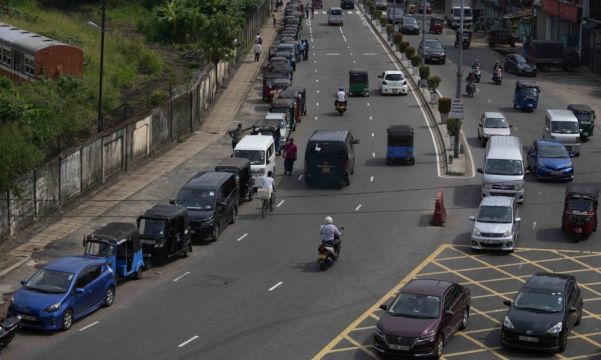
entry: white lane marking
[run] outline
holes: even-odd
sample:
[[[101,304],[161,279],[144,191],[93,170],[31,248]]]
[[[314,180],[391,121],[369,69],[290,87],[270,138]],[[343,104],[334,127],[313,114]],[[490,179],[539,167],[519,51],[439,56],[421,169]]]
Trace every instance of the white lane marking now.
[[[177,282],[183,278],[184,277],[190,274],[191,272],[189,272],[189,271],[177,277],[173,280],[173,282]]]
[[[535,229],[537,223],[535,220],[532,224],[532,229]]]
[[[352,16],[353,12],[350,10],[346,12],[348,13],[346,14],[351,14]]]
[[[317,82],[319,82],[319,79],[314,80]]]
[[[316,90],[316,93],[319,94],[320,92],[320,90]]]
[[[368,56],[376,56],[379,54],[375,53],[364,53],[361,55]]]
[[[517,133],[519,130],[517,127],[513,127],[513,128]]]
[[[318,72],[318,69],[314,69],[314,72]]]
[[[372,152],[372,157],[375,157],[375,152]]]
[[[345,42],[348,42],[347,39],[344,34],[342,36]]]
[[[491,103],[493,102],[489,99],[487,99],[489,103]]]
[[[319,102],[316,102],[316,106],[318,107],[319,106]]]
[[[373,117],[371,116],[369,116],[369,120],[373,120]]]
[[[350,53],[350,57],[351,56],[354,54]]]
[[[178,345],[179,348],[186,346],[186,345],[200,337],[197,335],[195,336],[194,336]]]
[[[245,233],[237,239],[236,238],[236,242],[237,240],[238,242],[242,240],[248,236],[248,233]]]
[[[372,132],[371,135],[373,137],[375,137],[375,133]]]
[[[315,63],[313,64],[317,64],[317,61],[316,60],[312,61]]]
[[[353,60],[353,63],[356,64],[356,60]]]
[[[279,282],[271,287],[271,288],[268,289],[269,292],[270,290],[270,292],[274,290],[278,287],[284,283],[281,281]]]
[[[348,45],[347,48],[350,49],[350,45]]]
[[[276,206],[276,207],[280,207],[285,201],[286,200],[281,200]]]
[[[355,209],[355,211],[358,211],[362,206],[362,204],[359,204]]]
[[[316,56],[315,52],[314,54],[313,52],[313,56]]]
[[[324,55],[329,56],[338,56],[341,54],[337,53],[327,53]]]
[[[83,331],[96,325],[100,323],[97,321],[95,322],[94,322],[86,326],[85,326],[78,330],[80,331]]]
[[[300,176],[299,174],[298,181],[301,181],[303,177],[303,174],[301,174]]]
[[[313,118],[316,120],[319,118],[316,116]]]
[[[366,104],[369,108],[370,104],[368,101]]]

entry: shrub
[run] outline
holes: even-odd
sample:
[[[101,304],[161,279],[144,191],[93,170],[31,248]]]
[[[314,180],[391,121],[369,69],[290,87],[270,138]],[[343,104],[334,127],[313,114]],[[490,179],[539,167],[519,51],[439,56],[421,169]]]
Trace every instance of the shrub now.
[[[374,4],[370,2],[368,5],[369,14],[373,15],[372,16],[372,18],[375,14],[374,15],[375,9],[375,8]]]
[[[419,73],[420,79],[428,79],[430,75],[430,69],[428,65],[420,65],[419,68]]]
[[[462,121],[461,119],[449,118],[447,121],[447,130],[450,136],[457,136],[459,133],[462,125]]]
[[[447,114],[450,112],[451,108],[452,99],[449,97],[440,97],[438,100],[438,109],[440,113]]]
[[[388,19],[386,14],[382,12],[379,19],[380,21],[380,25],[382,26],[386,26],[388,22]]]
[[[392,35],[394,31],[394,25],[390,24],[387,24],[386,27],[386,31],[388,35]]]
[[[410,58],[411,60],[411,62],[414,67],[419,65],[421,62],[421,56],[417,54],[415,54]]]
[[[410,47],[410,43],[406,41],[402,41],[399,46],[399,51],[403,52],[402,53],[406,52],[406,50]]]
[[[437,90],[440,84],[442,79],[438,76],[435,75],[428,77],[428,89],[433,92]]]
[[[406,48],[405,52],[408,59],[412,59],[416,52],[415,48],[414,48],[410,46]]]
[[[160,89],[155,89],[150,95],[148,101],[149,105],[153,106],[157,106],[162,104],[167,98],[167,96],[165,92],[164,92]]]
[[[393,43],[399,48],[400,45],[403,41],[403,35],[399,32],[394,32],[393,35]]]

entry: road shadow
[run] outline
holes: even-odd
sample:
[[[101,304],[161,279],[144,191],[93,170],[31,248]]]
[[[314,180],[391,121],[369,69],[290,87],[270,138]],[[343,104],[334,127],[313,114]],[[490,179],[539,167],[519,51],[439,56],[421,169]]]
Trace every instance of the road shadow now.
[[[561,227],[557,227],[553,228],[541,229],[536,231],[536,239],[544,242],[551,243],[563,243],[571,241],[561,229]]]
[[[481,200],[481,187],[478,185],[467,185],[454,188],[453,193],[452,202],[452,206],[456,208],[477,208]]]
[[[456,235],[452,242],[453,245],[465,246],[469,246],[470,244],[470,239],[471,233],[469,232],[463,232],[465,233],[460,233]],[[472,250],[467,249],[464,251],[469,252]]]
[[[291,268],[299,270],[304,273],[318,273],[323,271],[319,268],[319,264],[315,261],[311,261],[309,262],[304,262],[298,263],[292,266],[291,267]]]
[[[419,219],[418,223],[418,227],[429,227],[431,226],[432,214],[422,214]]]
[[[466,138],[468,145],[473,148],[482,148],[482,144],[478,137],[469,137],[467,138]]]
[[[364,166],[369,167],[385,167],[387,166],[385,158],[373,158],[365,160],[364,165]]]

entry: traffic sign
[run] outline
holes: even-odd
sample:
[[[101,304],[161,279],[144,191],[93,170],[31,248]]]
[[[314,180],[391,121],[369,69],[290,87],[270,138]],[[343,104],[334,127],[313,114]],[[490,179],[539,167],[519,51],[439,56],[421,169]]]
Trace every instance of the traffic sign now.
[[[451,110],[448,116],[449,118],[462,119],[464,118],[464,114],[463,101],[462,99],[452,99],[451,108]]]

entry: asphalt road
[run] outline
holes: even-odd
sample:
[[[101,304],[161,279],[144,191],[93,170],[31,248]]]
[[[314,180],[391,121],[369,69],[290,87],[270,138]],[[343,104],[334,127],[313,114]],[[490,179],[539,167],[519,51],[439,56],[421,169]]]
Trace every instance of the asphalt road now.
[[[293,135],[299,145],[299,159],[292,177],[282,177],[283,164],[278,164],[277,210],[265,219],[260,218],[257,201],[242,205],[237,223],[227,228],[216,243],[195,246],[191,258],[179,260],[145,273],[142,280],[127,282],[118,287],[115,304],[80,321],[68,332],[51,335],[27,332],[20,334],[1,357],[9,359],[307,359],[312,357],[337,334],[381,297],[442,243],[467,244],[472,224],[467,219],[477,206],[480,198],[480,177],[449,179],[439,177],[437,159],[430,131],[412,91],[407,97],[382,97],[377,94],[377,74],[396,66],[360,15],[345,12],[345,26],[327,27],[327,16],[319,12],[304,28],[305,38],[313,38],[309,61],[299,63],[293,84],[307,87],[308,113]],[[512,110],[513,76],[507,75],[502,87],[488,83],[495,53],[487,49],[474,47],[466,52],[466,66],[476,55],[484,65],[483,80],[474,99],[466,99],[465,133],[471,146],[476,166],[482,166],[483,150],[475,140],[477,119],[483,111],[503,111],[525,146],[541,134],[544,108],[565,107],[570,100],[552,96],[543,88],[539,109],[529,115]],[[356,170],[349,187],[341,189],[308,189],[301,179],[305,139],[316,129],[349,129],[361,142],[356,148],[357,157]],[[563,248],[591,250],[598,248],[598,234],[579,244],[569,242],[559,229],[564,184],[544,184],[528,181],[526,201],[520,208],[523,223],[519,246]],[[198,170],[206,168],[228,154],[228,142],[225,138],[222,144],[184,164],[137,196],[141,200],[151,193],[167,199],[174,196],[179,186]],[[415,128],[416,166],[387,167],[384,161],[387,127],[392,124],[409,124]],[[321,273],[316,263],[319,225],[326,214],[333,216],[337,224],[345,227],[341,259],[330,270]],[[369,69],[371,96],[350,98],[348,111],[341,117],[334,112],[334,95],[339,85],[348,86],[348,70],[354,66]],[[593,156],[600,151],[595,136],[583,149],[581,157],[576,159],[577,181],[593,181],[599,178],[600,166]],[[444,189],[449,217],[445,227],[429,227],[437,187]],[[454,63],[431,66],[432,72],[443,77],[441,93],[454,94]],[[258,100],[260,87],[256,85],[240,115],[260,117],[269,107]],[[120,204],[113,215],[141,212],[149,203],[144,201]],[[455,57],[451,35],[440,35],[447,47],[449,60]],[[338,5],[338,1],[324,1],[324,9]],[[405,36],[417,45],[418,36]],[[113,218],[95,220],[96,226]]]

